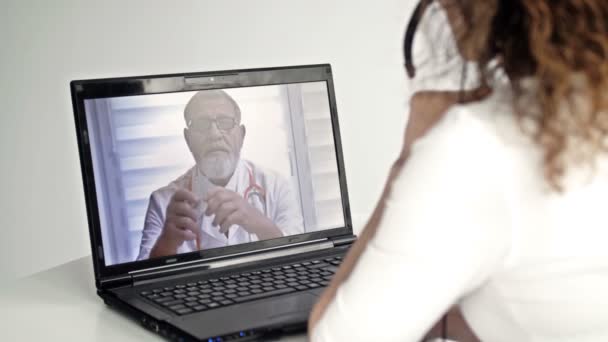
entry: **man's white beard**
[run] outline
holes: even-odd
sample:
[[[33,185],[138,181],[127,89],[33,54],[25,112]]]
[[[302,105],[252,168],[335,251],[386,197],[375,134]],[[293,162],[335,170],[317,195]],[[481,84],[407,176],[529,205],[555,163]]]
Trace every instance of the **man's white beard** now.
[[[198,165],[199,170],[209,179],[218,180],[225,180],[232,176],[238,161],[238,156],[232,153],[210,153],[201,159]]]

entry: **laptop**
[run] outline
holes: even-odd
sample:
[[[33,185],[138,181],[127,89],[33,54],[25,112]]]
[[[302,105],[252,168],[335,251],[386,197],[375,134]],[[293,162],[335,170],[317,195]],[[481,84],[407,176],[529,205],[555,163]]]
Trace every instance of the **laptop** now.
[[[262,340],[283,334],[305,331],[308,316],[315,302],[338,268],[343,256],[354,241],[341,145],[331,65],[325,64],[255,69],[82,80],[72,81],[70,85],[82,173],[97,293],[105,303],[170,341],[239,341]]]

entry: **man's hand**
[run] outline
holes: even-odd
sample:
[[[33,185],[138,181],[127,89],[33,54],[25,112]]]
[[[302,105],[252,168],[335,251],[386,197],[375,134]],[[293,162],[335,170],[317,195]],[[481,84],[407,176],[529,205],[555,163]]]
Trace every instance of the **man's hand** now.
[[[194,193],[185,189],[178,189],[172,197],[168,205],[166,213],[166,217],[162,232],[151,252],[151,257],[156,257],[176,254],[178,247],[185,241],[198,240],[200,237],[200,222],[195,208],[200,201]]]
[[[207,208],[204,214],[208,216],[215,214],[213,226],[218,226],[221,233],[225,234],[232,225],[239,225],[252,234],[256,234],[259,239],[263,239],[281,237],[282,233],[271,220],[257,209],[248,203],[248,201],[239,194],[233,191],[218,187],[210,191],[207,197]]]

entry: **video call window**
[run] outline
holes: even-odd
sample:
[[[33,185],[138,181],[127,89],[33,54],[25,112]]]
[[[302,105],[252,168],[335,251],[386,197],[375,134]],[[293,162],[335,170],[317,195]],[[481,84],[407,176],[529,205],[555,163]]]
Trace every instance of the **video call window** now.
[[[96,99],[85,101],[106,266],[150,258],[153,247],[162,239],[164,246],[171,246],[176,254],[328,229],[344,227],[344,220],[326,82],[306,83]],[[187,216],[183,211],[182,202],[187,203],[197,221],[181,223],[181,216]],[[175,222],[172,233],[165,232],[167,222]],[[182,235],[196,231],[196,237]],[[200,200],[193,203],[190,196]]]

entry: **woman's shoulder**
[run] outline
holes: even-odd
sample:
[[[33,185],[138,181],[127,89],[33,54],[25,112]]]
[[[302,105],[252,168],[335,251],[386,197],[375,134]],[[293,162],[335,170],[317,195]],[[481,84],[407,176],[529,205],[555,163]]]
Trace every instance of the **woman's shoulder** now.
[[[517,118],[509,93],[501,89],[484,100],[473,103],[452,106],[438,124],[424,137],[416,144],[420,145],[435,146],[436,148],[447,147],[451,150],[461,148],[463,153],[467,151],[488,158],[501,158],[507,155],[519,154],[526,159],[538,155],[538,148],[529,135],[525,133],[521,123]]]

